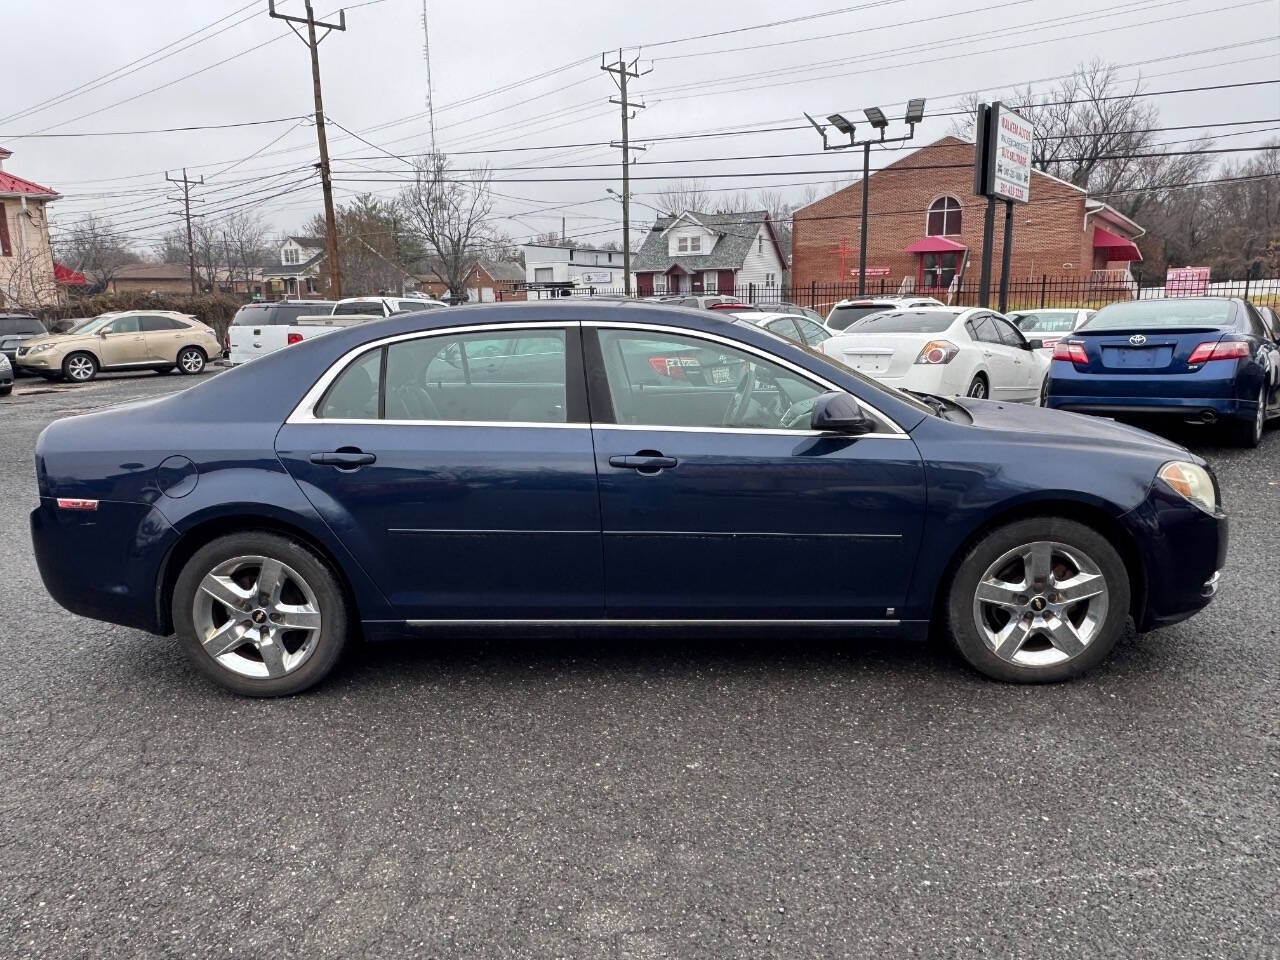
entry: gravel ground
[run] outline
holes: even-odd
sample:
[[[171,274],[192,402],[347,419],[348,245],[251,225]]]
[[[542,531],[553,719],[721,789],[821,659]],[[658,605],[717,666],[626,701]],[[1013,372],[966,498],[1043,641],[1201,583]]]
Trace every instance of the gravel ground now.
[[[1221,597],[1192,622],[1122,642],[1107,664],[1077,683],[1029,689],[980,680],[941,648],[887,643],[704,641],[405,642],[358,651],[316,692],[278,702],[243,700],[216,690],[185,665],[171,641],[73,617],[48,599],[34,566],[26,524],[36,494],[31,457],[37,433],[55,417],[189,385],[183,377],[146,375],[69,388],[24,380],[1,406],[0,533],[6,575],[0,585],[0,953],[26,957],[889,957],[1247,957],[1280,955],[1276,640],[1280,603],[1280,429],[1255,452],[1216,447],[1195,431],[1182,437],[1216,464],[1234,529]]]

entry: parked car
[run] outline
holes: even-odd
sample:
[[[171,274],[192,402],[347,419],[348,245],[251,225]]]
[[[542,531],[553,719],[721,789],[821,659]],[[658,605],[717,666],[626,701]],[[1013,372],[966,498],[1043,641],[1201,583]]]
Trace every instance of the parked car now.
[[[933,297],[894,296],[864,297],[839,301],[828,314],[824,324],[834,332],[840,332],[859,320],[872,314],[892,310],[912,310],[947,306]]]
[[[1026,339],[1007,319],[992,311],[980,308],[941,308],[888,311],[867,315],[842,333],[822,342],[821,351],[862,373],[896,388],[945,397],[963,396],[1038,403],[1050,360],[1039,353],[1040,341]]]
[[[1268,337],[1276,342],[1280,343],[1280,318],[1274,308],[1269,306],[1258,306],[1258,311],[1263,321]],[[1270,381],[1273,388],[1280,387],[1280,363],[1270,363]]]
[[[1010,312],[1007,317],[1027,337],[1040,339],[1047,354],[1051,357],[1054,345],[1066,334],[1076,329],[1094,315],[1097,311],[1090,309],[1069,309],[1048,308],[1034,310]]]
[[[213,330],[189,314],[163,311],[124,311],[103,314],[84,322],[63,334],[52,334],[25,341],[17,348],[15,362],[19,369],[54,379],[61,377],[73,382],[88,382],[101,371],[148,369],[167,372],[176,368],[186,375],[203,373],[208,358],[221,355],[222,346]]]
[[[745,303],[735,297],[726,295],[687,295],[667,297],[660,302],[668,305],[689,307],[697,309],[712,310],[747,311],[754,309],[751,304]]]
[[[14,382],[14,370],[8,358],[4,353],[0,353],[0,396],[7,396],[12,393]]]
[[[816,311],[793,303],[780,302],[756,302],[754,306],[761,311],[790,314],[803,317],[822,325],[825,321],[823,316]]]
[[[35,445],[39,503],[30,520],[40,576],[56,601],[77,614],[177,637],[196,668],[235,692],[263,696],[297,693],[330,673],[349,639],[438,632],[675,627],[685,632],[749,628],[924,638],[936,616],[966,660],[989,677],[1018,682],[1062,681],[1102,661],[1133,618],[1139,632],[1187,618],[1211,601],[1226,557],[1227,523],[1206,463],[1172,442],[1104,420],[990,401],[917,399],[761,330],[706,313],[649,306],[556,301],[426,312],[342,329],[170,395],[56,420]],[[540,359],[478,378],[459,359],[526,338]],[[664,377],[645,357],[689,358],[695,377]],[[767,556],[770,576],[747,575]]]
[[[4,355],[11,364],[15,358],[18,346],[24,340],[44,335],[48,332],[42,322],[32,314],[23,312],[0,312],[0,354]]]
[[[227,345],[229,362],[234,365],[252,360],[287,346],[286,328],[302,317],[314,316],[331,313],[336,301],[313,300],[283,300],[246,304],[237,311],[228,329]]]
[[[1261,440],[1266,420],[1280,414],[1280,393],[1270,371],[1280,362],[1280,347],[1255,308],[1245,300],[1203,297],[1129,301],[1110,304],[1056,345],[1046,388],[1046,404],[1053,408],[1118,417],[1162,417],[1208,424],[1222,423],[1242,446],[1256,446]]]
[[[767,312],[759,310],[731,313],[738,323],[754,325],[770,331],[795,342],[804,344],[815,349],[824,341],[834,335],[820,323],[803,316],[786,313]]]
[[[335,303],[329,312],[335,315],[358,314],[388,316],[400,313],[411,312],[446,307],[451,305],[443,301],[417,296],[394,297],[390,296],[346,298]]]

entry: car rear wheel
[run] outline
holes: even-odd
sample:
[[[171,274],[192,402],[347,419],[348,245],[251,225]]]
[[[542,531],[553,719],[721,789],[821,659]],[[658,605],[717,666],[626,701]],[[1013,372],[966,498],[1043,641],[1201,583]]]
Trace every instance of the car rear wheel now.
[[[338,577],[323,560],[297,541],[276,534],[242,533],[222,537],[199,549],[185,565],[175,585],[172,601],[173,620],[181,647],[192,665],[224,687],[242,695],[268,697],[295,694],[319,682],[334,668],[345,646],[348,621],[346,605]]]
[[[1090,527],[1064,518],[1043,517],[1018,521],[989,533],[966,554],[959,566],[947,600],[948,626],[953,642],[965,660],[978,671],[996,680],[1029,683],[1062,681],[1082,674],[1105,658],[1121,635],[1129,613],[1130,581],[1123,561],[1109,541]]]
[[[206,357],[201,348],[193,347],[187,347],[180,351],[177,357],[177,367],[184,374],[193,375],[201,373],[205,369]]]
[[[1039,405],[1042,407],[1047,407],[1049,392],[1049,381],[1047,375],[1042,382],[1039,399]]]
[[[1256,448],[1261,442],[1265,428],[1267,391],[1265,383],[1259,392],[1256,409],[1253,416],[1247,421],[1237,421],[1232,423],[1230,427],[1234,439],[1237,444],[1246,448]]]
[[[988,384],[986,378],[981,374],[977,374],[967,389],[966,396],[978,399],[984,399],[988,398]]]
[[[9,396],[12,392],[13,388],[13,384],[11,383],[0,387],[0,396]]]
[[[70,355],[64,359],[62,370],[64,378],[72,382],[81,383],[91,381],[97,374],[99,368],[96,360],[90,353],[78,352]]]

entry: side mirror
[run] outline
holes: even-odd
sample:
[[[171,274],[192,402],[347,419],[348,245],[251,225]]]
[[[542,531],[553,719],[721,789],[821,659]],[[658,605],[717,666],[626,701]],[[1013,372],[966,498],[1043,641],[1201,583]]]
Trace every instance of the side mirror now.
[[[105,328],[98,332],[99,337],[104,338],[108,335],[109,330]]]
[[[811,419],[811,429],[850,435],[861,435],[874,431],[875,424],[852,397],[842,392],[828,392],[818,397],[814,404]]]
[[[1034,351],[1044,348],[1044,343],[1042,339],[1028,339],[1026,343],[1025,349]]]

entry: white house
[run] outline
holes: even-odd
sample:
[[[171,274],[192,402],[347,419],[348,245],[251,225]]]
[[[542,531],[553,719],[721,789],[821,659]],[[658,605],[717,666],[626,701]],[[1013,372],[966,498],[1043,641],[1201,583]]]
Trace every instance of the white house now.
[[[551,297],[568,290],[593,288],[621,290],[626,285],[622,251],[567,246],[527,244],[521,247],[525,265],[525,278],[530,298]]]
[[[317,294],[326,288],[326,278],[321,276],[321,267],[326,255],[325,240],[316,237],[288,236],[281,241],[279,249],[279,263],[265,264],[261,272],[268,293],[275,296],[304,297]]]
[[[637,293],[641,296],[683,293],[721,293],[765,299],[778,297],[783,286],[787,262],[766,211],[712,214],[686,211],[678,215],[657,218],[633,260]]]

